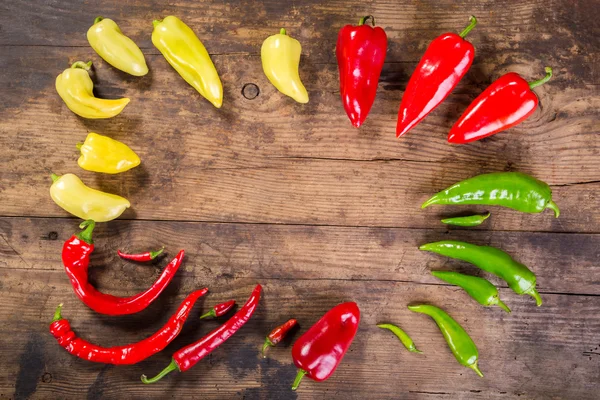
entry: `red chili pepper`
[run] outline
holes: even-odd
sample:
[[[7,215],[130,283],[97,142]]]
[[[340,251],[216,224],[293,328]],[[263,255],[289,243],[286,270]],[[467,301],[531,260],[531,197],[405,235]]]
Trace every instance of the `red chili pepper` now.
[[[97,291],[88,281],[88,269],[90,256],[94,249],[92,234],[95,224],[91,219],[83,222],[80,226],[84,231],[74,235],[64,243],[62,254],[63,264],[76,294],[83,303],[98,313],[110,315],[122,315],[136,313],[144,309],[155,300],[168,285],[181,264],[184,254],[183,250],[166,266],[160,276],[150,288],[145,291],[130,297],[118,297]]]
[[[339,32],[336,48],[336,54],[339,68],[341,97],[346,112],[353,126],[357,128],[364,122],[368,115],[375,99],[380,75],[385,59],[387,48],[387,37],[385,31],[379,27],[375,27],[375,21],[373,16],[366,16],[360,19],[358,26],[346,25]],[[370,18],[373,26],[365,25],[366,20]]]
[[[477,21],[475,17],[470,16],[470,23],[460,34],[450,33],[443,34],[432,41],[409,80],[399,108],[396,132],[396,137],[402,136],[415,126],[445,99],[455,87],[471,66],[474,56],[474,46],[463,38],[475,27]]]
[[[332,375],[351,344],[356,334],[360,319],[360,310],[355,302],[347,302],[336,306],[327,312],[324,316],[296,341],[292,349],[292,355],[294,363],[299,369],[296,377],[292,386],[292,390],[296,390],[305,374],[314,381],[324,381]]]
[[[229,301],[219,304],[215,305],[209,312],[204,314],[199,318],[201,319],[209,317],[213,317],[214,318],[219,317],[227,313],[235,304],[235,300],[229,300]]]
[[[236,314],[218,328],[214,330],[196,342],[186,346],[174,353],[171,363],[156,376],[149,379],[144,374],[141,377],[142,382],[147,384],[154,383],[172,371],[177,370],[184,372],[188,370],[227,340],[243,326],[250,318],[254,312],[258,304],[262,288],[259,283],[253,291],[250,297],[244,305]]]
[[[484,138],[517,125],[529,117],[536,109],[539,101],[532,89],[547,82],[553,76],[551,67],[545,67],[546,76],[539,80],[529,83],[516,73],[512,72],[502,76],[494,82],[472,102],[452,128],[448,136],[448,142],[456,144],[464,144]]]
[[[124,253],[119,250],[116,251],[120,257],[124,259],[141,262],[145,262],[154,260],[158,256],[164,252],[164,246],[160,249],[155,251],[150,251],[142,253],[136,254],[130,254]]]
[[[266,338],[264,344],[262,348],[262,354],[264,358],[266,358],[265,351],[270,346],[274,346],[280,342],[284,338],[288,331],[292,329],[297,323],[297,319],[289,319],[288,321],[272,330]]]
[[[209,290],[205,288],[194,292],[187,296],[170,319],[161,329],[151,336],[139,342],[131,344],[106,348],[96,345],[77,337],[71,329],[69,321],[62,318],[61,313],[62,303],[57,308],[50,326],[50,332],[57,340],[60,345],[73,355],[89,361],[116,365],[135,364],[161,351],[179,334],[197,299],[205,294]]]

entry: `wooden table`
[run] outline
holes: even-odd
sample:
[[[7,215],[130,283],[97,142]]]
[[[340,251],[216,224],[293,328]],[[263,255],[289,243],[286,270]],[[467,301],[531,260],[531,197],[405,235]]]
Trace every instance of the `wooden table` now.
[[[588,399],[597,398],[600,387],[600,183],[599,6],[595,0],[441,1],[384,0],[292,1],[135,1],[71,2],[13,0],[0,5],[0,146],[0,320],[0,399],[180,398],[215,399],[434,399]],[[77,221],[58,208],[48,196],[49,172],[75,172],[90,186],[128,197],[133,206],[118,220],[98,226],[90,279],[100,290],[123,297],[147,289],[167,260],[149,266],[127,263],[116,257],[116,249],[139,250],[165,245],[170,255],[184,247],[186,262],[166,292],[144,312],[123,318],[97,315],[75,298],[59,259],[62,243],[77,230]],[[242,304],[257,281],[265,286],[258,313],[238,334],[189,372],[174,373],[159,384],[143,386],[138,379],[142,373],[154,374],[169,362],[172,352],[219,325],[216,321],[197,322],[198,308],[180,336],[163,352],[135,366],[113,367],[84,362],[63,351],[47,331],[56,304],[65,302],[63,313],[79,336],[107,347],[138,341],[160,328],[185,295],[195,288],[211,287],[202,309],[233,297]],[[450,229],[439,222],[440,217],[488,207],[419,209],[429,195],[457,181],[481,173],[506,170],[527,172],[549,183],[563,214],[556,220],[549,211],[533,216],[495,207],[487,223],[475,229]],[[437,268],[479,273],[473,266],[417,251],[419,243],[449,238],[500,247],[536,271],[544,305],[538,309],[530,297],[516,295],[494,277],[513,313],[482,307],[457,288],[441,284],[428,273]],[[472,12],[480,22],[468,38],[476,47],[475,63],[451,96],[405,138],[394,139],[397,108],[411,72],[431,39],[446,31],[461,31]],[[289,353],[293,339],[270,352],[268,360],[258,356],[264,336],[274,326],[293,316],[301,322],[295,339],[333,305],[350,300],[358,302],[362,311],[360,330],[350,350],[331,379],[319,384],[306,379],[296,394],[289,389],[296,372]],[[389,35],[389,49],[373,111],[360,131],[352,128],[341,106],[334,50],[338,29],[370,13]],[[541,77],[546,64],[555,68],[553,81],[535,90],[542,103],[534,115],[520,126],[486,140],[459,147],[446,144],[446,133],[462,111],[492,80],[511,70],[531,80]],[[180,78],[150,43],[151,21],[171,14],[182,17],[205,43],[223,80],[225,97],[222,109],[215,109]],[[104,98],[131,97],[131,103],[120,116],[107,120],[82,120],[69,111],[55,92],[54,78],[73,61],[93,60],[96,93]],[[302,43],[301,76],[311,96],[308,105],[297,104],[274,89],[262,73],[259,51],[262,40],[282,27]],[[112,18],[142,47],[151,71],[145,78],[134,78],[109,67],[88,45],[85,34],[97,14]],[[76,145],[92,130],[128,143],[143,159],[141,167],[117,176],[100,175],[78,169]],[[421,301],[441,306],[463,324],[478,345],[484,380],[457,363],[431,319],[407,311],[407,304]],[[392,335],[374,326],[383,320],[399,324],[411,334],[424,355],[407,353]]]

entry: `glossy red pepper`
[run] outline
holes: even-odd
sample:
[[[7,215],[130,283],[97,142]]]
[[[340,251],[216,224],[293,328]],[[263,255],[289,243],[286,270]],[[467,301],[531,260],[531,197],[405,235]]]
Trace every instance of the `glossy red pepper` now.
[[[529,83],[516,73],[512,72],[504,75],[495,81],[473,101],[452,128],[448,136],[448,142],[456,144],[464,144],[484,138],[517,125],[529,117],[536,109],[539,101],[537,96],[531,89],[548,81],[553,76],[551,67],[545,67],[546,76],[539,80]]]
[[[450,33],[443,34],[432,41],[409,80],[399,108],[396,132],[396,137],[402,136],[415,126],[445,99],[455,87],[471,66],[474,56],[474,46],[463,38],[475,27],[477,21],[475,17],[471,15],[470,23],[460,34]]]
[[[181,349],[174,353],[171,363],[157,375],[152,378],[147,378],[144,374],[141,377],[142,382],[147,384],[156,382],[169,373],[175,370],[183,372],[188,370],[227,340],[243,326],[250,318],[253,314],[259,302],[262,288],[260,284],[258,284],[245,304],[228,321],[199,340]]]
[[[204,314],[199,318],[202,319],[209,317],[213,317],[214,318],[219,317],[227,313],[235,304],[235,300],[229,300],[229,301],[219,304],[216,305],[207,313]]]
[[[134,254],[130,254],[124,253],[119,250],[117,250],[118,255],[124,259],[141,262],[145,262],[154,260],[157,257],[164,252],[164,246],[160,249],[155,251],[149,251],[142,253]]]
[[[73,355],[89,361],[116,365],[135,364],[163,350],[179,334],[197,299],[205,294],[209,290],[205,288],[194,292],[187,296],[167,323],[157,332],[151,336],[139,342],[123,346],[118,346],[106,348],[96,345],[77,337],[71,329],[69,321],[62,318],[61,313],[62,304],[58,306],[50,326],[50,332],[57,340],[60,345]]]
[[[289,319],[288,321],[272,330],[266,338],[262,348],[262,354],[266,359],[265,350],[270,346],[274,346],[280,342],[285,336],[297,323],[297,319]]]
[[[292,355],[294,363],[299,369],[291,390],[296,390],[305,375],[316,381],[324,381],[331,376],[341,361],[356,335],[360,319],[360,310],[355,302],[346,302],[338,305],[330,310],[316,323],[296,341],[292,349]]]
[[[144,309],[156,299],[168,285],[181,264],[184,254],[183,250],[166,266],[160,276],[150,288],[145,291],[130,297],[119,297],[99,292],[88,282],[88,269],[90,256],[94,249],[92,234],[95,224],[91,219],[83,222],[79,227],[85,230],[74,235],[64,243],[62,254],[63,265],[75,292],[82,302],[98,313],[110,315],[122,315],[136,313]]]
[[[353,126],[357,128],[364,122],[368,115],[375,99],[380,75],[385,59],[387,48],[387,35],[383,29],[375,26],[374,16],[367,16],[360,19],[358,26],[346,25],[339,32],[336,48],[336,54],[339,68],[341,97],[346,112]],[[370,17],[373,27],[365,23]]]

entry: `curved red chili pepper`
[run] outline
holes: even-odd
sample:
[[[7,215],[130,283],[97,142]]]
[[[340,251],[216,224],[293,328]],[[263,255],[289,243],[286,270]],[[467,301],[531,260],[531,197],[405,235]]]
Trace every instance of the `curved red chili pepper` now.
[[[460,34],[450,33],[443,34],[432,41],[409,80],[399,108],[396,132],[396,137],[402,136],[415,126],[445,99],[455,87],[471,66],[474,56],[474,46],[463,38],[475,27],[477,21],[475,17],[471,15],[470,24]]]
[[[336,50],[340,80],[340,93],[345,110],[353,126],[359,128],[367,117],[375,99],[380,75],[385,60],[387,48],[387,35],[383,29],[375,26],[374,16],[367,16],[360,19],[358,26],[346,25],[340,30],[337,41]],[[373,27],[365,23],[370,17]]]
[[[124,259],[141,262],[145,262],[153,260],[165,251],[163,246],[162,248],[155,251],[148,251],[143,253],[135,254],[130,254],[124,253],[119,250],[117,250],[118,255]]]
[[[495,81],[473,101],[452,128],[448,136],[448,142],[456,144],[464,144],[484,138],[517,125],[529,117],[536,109],[539,101],[537,96],[531,89],[548,81],[553,76],[551,67],[545,67],[546,76],[539,80],[529,83],[516,73],[512,72],[504,75]]]
[[[205,294],[209,290],[205,288],[194,292],[187,296],[170,319],[161,329],[151,336],[139,342],[131,344],[106,348],[96,345],[77,337],[71,329],[69,321],[62,318],[61,313],[62,304],[58,306],[50,326],[50,332],[57,340],[60,345],[73,355],[89,361],[116,365],[135,364],[161,351],[179,334],[197,299]]]
[[[85,230],[74,235],[64,243],[62,255],[63,264],[76,294],[86,305],[98,313],[110,315],[122,315],[136,313],[144,309],[157,298],[170,282],[181,264],[184,254],[183,250],[166,266],[160,276],[148,290],[130,297],[119,297],[99,292],[88,282],[88,269],[90,256],[94,249],[92,238],[92,233],[95,225],[94,221],[89,220],[83,222],[79,227]]]
[[[262,348],[262,354],[264,358],[266,358],[265,351],[270,346],[274,346],[280,342],[285,336],[297,323],[297,319],[289,319],[288,321],[272,330],[266,338]]]
[[[143,374],[141,377],[142,382],[147,384],[156,382],[169,373],[175,370],[183,372],[188,370],[227,340],[243,326],[250,318],[253,314],[258,304],[262,288],[260,284],[258,284],[245,304],[228,321],[199,340],[181,349],[174,353],[171,363],[156,376],[149,379]]]
[[[202,319],[209,317],[213,317],[214,318],[219,317],[227,313],[235,304],[235,300],[229,300],[229,301],[219,304],[215,305],[210,311],[204,314],[199,318]]]

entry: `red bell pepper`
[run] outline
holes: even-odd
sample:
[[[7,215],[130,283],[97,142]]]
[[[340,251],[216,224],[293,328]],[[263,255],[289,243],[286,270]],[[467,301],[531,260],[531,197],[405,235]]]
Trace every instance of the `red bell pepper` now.
[[[353,126],[357,128],[364,122],[373,104],[376,94],[379,79],[386,55],[387,45],[387,37],[385,31],[379,27],[375,27],[375,21],[373,16],[367,16],[360,19],[358,26],[346,25],[339,32],[336,48],[336,54],[339,68],[341,97],[346,112]],[[373,27],[364,24],[370,17]]]
[[[475,17],[471,15],[470,23],[460,34],[450,33],[443,34],[432,41],[409,80],[399,108],[396,132],[396,137],[402,136],[415,126],[445,99],[456,86],[471,66],[474,56],[474,46],[463,38],[475,27],[477,21]]]
[[[539,80],[529,83],[516,73],[512,72],[504,75],[495,81],[473,101],[452,128],[448,136],[448,142],[456,144],[464,144],[484,138],[517,125],[529,117],[536,109],[539,101],[532,89],[547,82],[552,76],[552,71],[551,67],[545,67],[546,76]]]
[[[330,310],[316,323],[296,341],[292,349],[292,355],[294,363],[299,369],[296,377],[292,386],[292,390],[296,390],[305,375],[316,381],[324,381],[331,376],[341,361],[356,335],[360,319],[360,310],[355,302],[347,302],[338,305]]]

